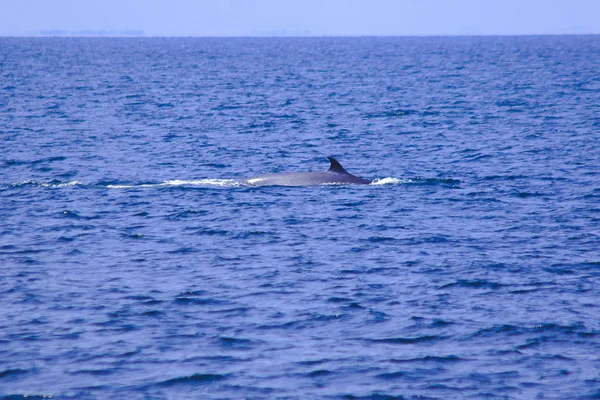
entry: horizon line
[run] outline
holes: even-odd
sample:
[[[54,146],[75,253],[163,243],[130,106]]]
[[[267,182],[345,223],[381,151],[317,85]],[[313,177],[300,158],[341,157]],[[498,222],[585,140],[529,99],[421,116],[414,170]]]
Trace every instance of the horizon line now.
[[[44,34],[40,33],[36,34],[0,34],[0,38],[389,38],[410,37],[414,38],[419,37],[501,37],[542,36],[598,36],[600,33],[467,33],[463,34],[459,33],[447,34],[440,33],[430,34],[350,34],[296,35],[292,34],[288,35],[271,35],[267,34],[237,35],[172,35],[132,34],[130,35],[121,33],[111,34],[76,34]]]

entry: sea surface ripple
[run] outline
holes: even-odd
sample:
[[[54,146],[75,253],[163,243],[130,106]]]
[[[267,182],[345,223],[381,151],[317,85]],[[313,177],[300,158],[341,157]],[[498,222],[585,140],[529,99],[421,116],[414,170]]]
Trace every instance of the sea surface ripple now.
[[[337,399],[356,400],[427,399],[600,399],[600,36],[533,36],[523,37],[340,38],[0,38],[0,399]],[[365,186],[246,187],[237,180],[265,173],[328,169],[327,156],[335,156],[352,174],[377,181]]]

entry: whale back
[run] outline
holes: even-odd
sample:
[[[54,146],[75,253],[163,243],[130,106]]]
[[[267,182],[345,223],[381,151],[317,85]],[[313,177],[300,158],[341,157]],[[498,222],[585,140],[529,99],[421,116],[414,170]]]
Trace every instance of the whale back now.
[[[290,186],[307,186],[329,184],[367,184],[372,183],[368,180],[364,179],[355,176],[347,172],[338,161],[331,157],[327,157],[330,162],[330,166],[327,171],[315,172],[289,172],[263,175],[241,181],[244,184],[252,186],[265,186],[269,185]]]

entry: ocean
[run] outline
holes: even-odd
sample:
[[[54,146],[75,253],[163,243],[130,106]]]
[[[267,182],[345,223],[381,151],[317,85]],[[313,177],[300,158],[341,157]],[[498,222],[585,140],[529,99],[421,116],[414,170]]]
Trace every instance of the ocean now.
[[[0,38],[0,399],[326,399],[365,400],[420,399],[598,399],[600,391],[600,36],[526,36],[518,37],[194,38]],[[327,156],[335,156],[351,174],[374,181],[370,184],[293,187],[241,185],[239,180],[266,173],[327,170]]]

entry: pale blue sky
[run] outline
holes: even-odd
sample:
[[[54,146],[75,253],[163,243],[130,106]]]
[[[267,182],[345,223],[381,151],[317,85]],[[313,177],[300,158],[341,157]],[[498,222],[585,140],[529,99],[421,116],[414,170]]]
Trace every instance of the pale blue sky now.
[[[38,35],[41,31],[64,30],[69,32],[105,30],[115,32],[133,30],[142,31],[149,36],[228,36],[281,35],[450,35],[473,34],[600,34],[600,0],[195,0],[0,0],[0,35]]]

